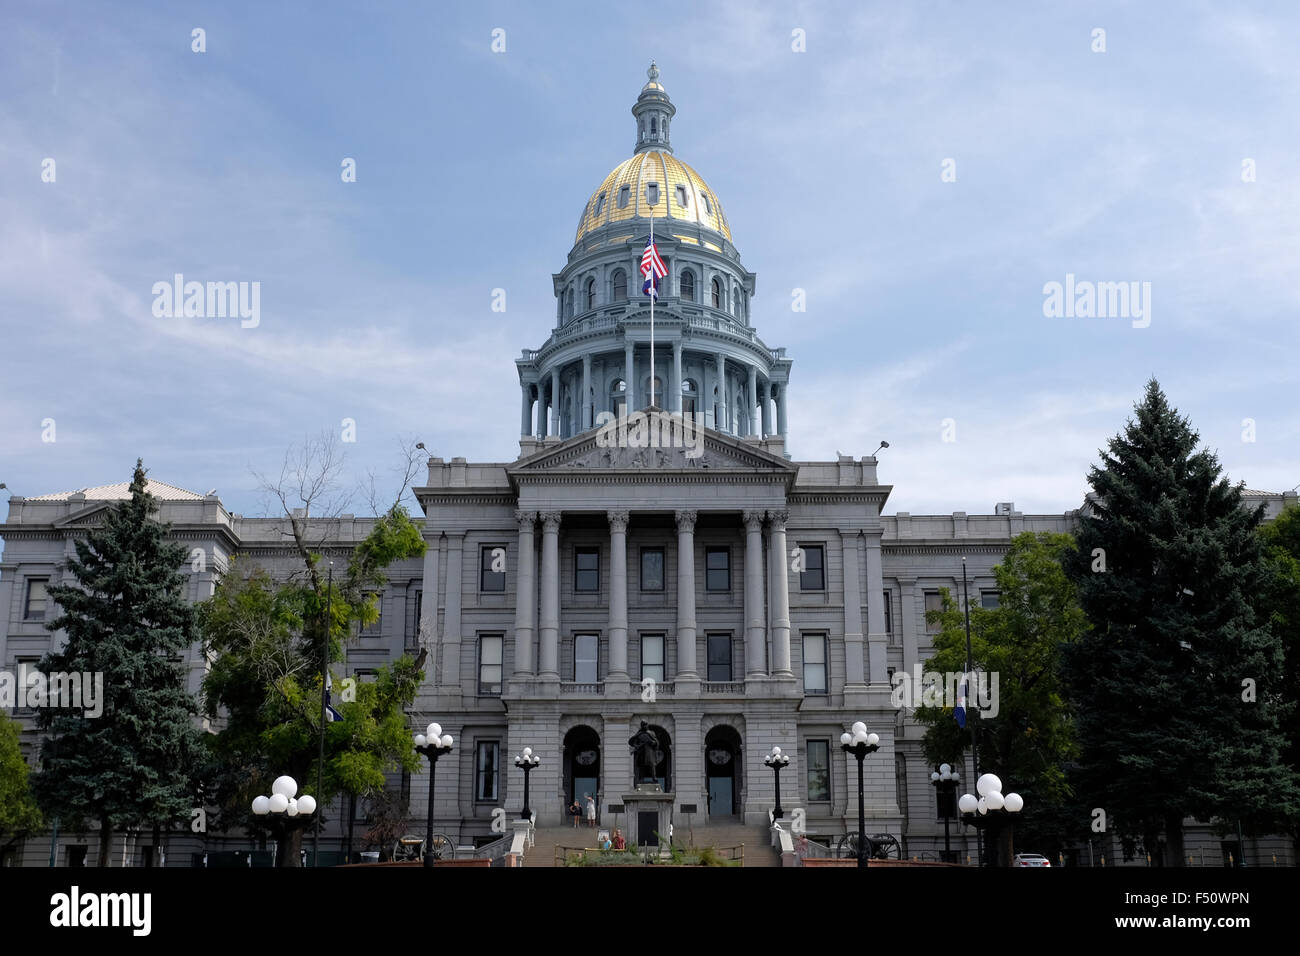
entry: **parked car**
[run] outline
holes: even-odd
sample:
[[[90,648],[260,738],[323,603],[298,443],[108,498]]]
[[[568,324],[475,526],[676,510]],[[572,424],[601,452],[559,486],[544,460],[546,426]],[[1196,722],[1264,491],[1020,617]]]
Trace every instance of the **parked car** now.
[[[1038,854],[1020,853],[1015,855],[1013,862],[1013,866],[1020,867],[1050,867],[1051,863],[1047,858]]]

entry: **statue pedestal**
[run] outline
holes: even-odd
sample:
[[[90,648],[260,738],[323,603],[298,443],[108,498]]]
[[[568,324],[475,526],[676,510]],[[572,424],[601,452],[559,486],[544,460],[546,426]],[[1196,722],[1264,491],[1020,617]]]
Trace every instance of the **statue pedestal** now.
[[[657,783],[638,785],[633,791],[622,794],[627,821],[626,840],[629,847],[651,845],[661,845],[666,848],[672,816],[673,794],[663,792]],[[656,832],[662,836],[662,841],[655,836]]]

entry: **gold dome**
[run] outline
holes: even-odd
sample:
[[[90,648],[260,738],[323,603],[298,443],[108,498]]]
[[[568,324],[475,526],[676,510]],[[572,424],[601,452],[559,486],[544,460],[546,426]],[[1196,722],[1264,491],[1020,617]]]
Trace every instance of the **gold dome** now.
[[[580,242],[587,233],[611,223],[627,222],[629,226],[641,225],[651,216],[666,223],[656,223],[656,234],[671,235],[674,223],[688,223],[716,231],[730,241],[731,235],[722,207],[715,193],[694,169],[669,153],[658,150],[647,150],[636,154],[615,167],[592,195],[580,220],[574,243]],[[647,200],[648,188],[656,183],[658,187],[658,202],[652,209]]]

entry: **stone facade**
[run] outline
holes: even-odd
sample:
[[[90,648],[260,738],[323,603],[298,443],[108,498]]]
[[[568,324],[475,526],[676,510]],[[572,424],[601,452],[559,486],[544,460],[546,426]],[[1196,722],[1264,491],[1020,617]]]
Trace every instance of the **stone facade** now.
[[[809,834],[834,839],[856,825],[856,761],[839,751],[839,736],[859,719],[880,736],[880,749],[865,762],[867,829],[897,836],[909,855],[934,854],[944,841],[920,741],[923,729],[891,704],[891,676],[914,671],[933,651],[924,611],[943,588],[958,596],[964,559],[972,603],[995,600],[992,570],[1020,531],[1070,531],[1077,512],[1025,516],[1006,503],[989,515],[885,515],[891,486],[881,483],[875,456],[795,463],[785,453],[790,358],[762,343],[748,318],[757,278],[742,266],[716,196],[693,170],[670,157],[668,121],[675,112],[654,70],[635,107],[638,149],[591,196],[565,267],[553,278],[557,323],[546,343],[516,361],[521,391],[520,456],[497,464],[431,458],[419,498],[427,556],[389,568],[380,621],[350,642],[344,671],[362,677],[408,650],[428,649],[427,679],[410,718],[414,730],[435,719],[457,742],[436,773],[435,827],[464,844],[492,841],[494,810],[518,814],[524,781],[512,758],[528,745],[542,758],[531,778],[531,804],[541,823],[564,823],[565,806],[593,790],[604,821],[634,782],[628,741],[644,719],[661,738],[663,788],[672,795],[674,819],[700,826],[711,814],[764,825],[775,802],[774,775],[762,758],[776,745],[792,758],[780,781],[783,808],[804,810]],[[126,489],[123,485],[10,501],[0,568],[0,668],[37,660],[63,636],[46,632],[32,582],[58,583],[74,543]],[[235,555],[284,576],[301,566],[282,521],[229,514],[218,500],[153,482],[165,520],[192,550],[190,598],[207,598]],[[697,418],[704,430],[697,448],[611,440],[600,414],[649,407],[653,367],[656,407]],[[648,300],[640,294],[639,265],[651,217],[668,271],[656,306],[653,366]],[[372,527],[370,519],[345,516],[310,526],[308,536],[341,561]],[[190,854],[248,847],[241,834],[171,837],[171,863],[190,863]],[[426,777],[391,780],[409,794],[413,831],[427,812]],[[12,862],[45,864],[49,840],[32,840]],[[196,646],[187,661],[191,689],[197,690],[206,662]],[[95,847],[93,836],[63,834],[59,863],[73,843]],[[34,763],[39,744],[27,714],[23,747]],[[975,844],[954,825],[953,848],[969,856]],[[1262,496],[1271,516],[1296,495]],[[126,852],[139,862],[136,845],[148,836],[127,836]],[[330,848],[341,845],[341,825],[327,833]]]

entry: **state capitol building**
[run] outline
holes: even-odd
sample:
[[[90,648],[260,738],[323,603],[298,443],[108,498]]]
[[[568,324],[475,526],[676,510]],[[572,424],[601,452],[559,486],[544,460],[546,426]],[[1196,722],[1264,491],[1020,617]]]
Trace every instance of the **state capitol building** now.
[[[675,109],[653,65],[634,105],[635,148],[594,187],[580,213],[572,247],[553,281],[555,321],[545,341],[518,356],[519,457],[501,463],[429,458],[427,479],[414,490],[423,513],[424,559],[389,566],[380,620],[350,641],[342,670],[362,680],[404,652],[430,651],[411,727],[437,720],[457,743],[436,769],[435,828],[466,847],[490,844],[494,809],[519,814],[524,780],[512,761],[527,746],[542,758],[529,783],[539,828],[567,825],[566,807],[592,793],[604,824],[634,782],[629,740],[645,720],[659,741],[654,774],[671,801],[674,826],[745,832],[751,845],[767,845],[775,776],[762,760],[777,745],[791,758],[781,777],[782,806],[803,809],[809,836],[831,843],[857,826],[856,761],[840,751],[840,736],[857,720],[880,737],[879,751],[865,760],[867,830],[894,835],[905,855],[937,860],[945,832],[920,742],[924,728],[891,703],[891,678],[921,665],[933,651],[926,611],[940,608],[942,588],[959,598],[965,557],[971,605],[996,606],[993,570],[1017,533],[1071,531],[1075,514],[1023,515],[1007,502],[984,514],[885,514],[891,491],[873,455],[802,463],[785,453],[793,359],[763,340],[750,319],[757,278],[744,264],[720,195],[675,152],[671,135]],[[0,668],[34,667],[58,637],[45,630],[46,587],[58,583],[73,541],[127,493],[126,483],[10,500],[0,569]],[[231,515],[218,499],[150,480],[175,538],[214,557],[202,572],[188,572],[191,600],[208,598],[234,555],[284,575],[300,561],[285,543],[287,520]],[[702,422],[699,448],[614,446],[600,440],[600,422],[651,406]],[[169,865],[250,847],[246,834],[171,835]],[[653,219],[656,245],[666,269],[655,308],[652,363],[649,297],[642,293],[641,261]],[[372,520],[345,515],[318,529],[339,561],[368,533]],[[394,775],[391,786],[409,795],[410,832],[423,834],[428,778]],[[94,835],[59,834],[59,864],[97,849]],[[8,863],[46,864],[49,836],[25,842]],[[961,859],[974,854],[975,836],[954,820],[952,846]],[[198,646],[188,656],[190,690],[197,691],[206,662]],[[340,848],[346,814],[333,807],[326,847]],[[125,850],[139,866],[152,837],[139,833]],[[25,713],[24,752],[39,748],[30,713]],[[974,788],[970,767],[962,768],[962,790]]]

